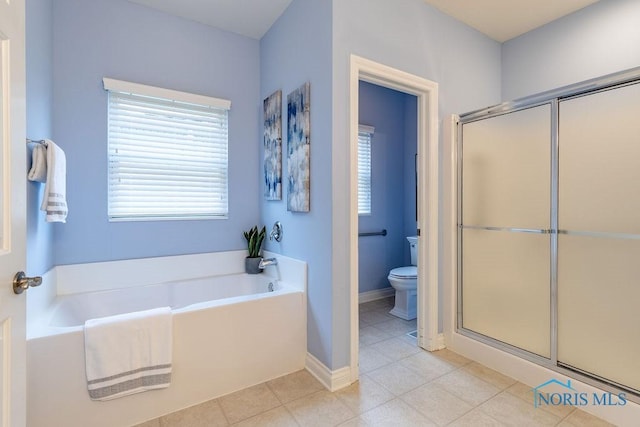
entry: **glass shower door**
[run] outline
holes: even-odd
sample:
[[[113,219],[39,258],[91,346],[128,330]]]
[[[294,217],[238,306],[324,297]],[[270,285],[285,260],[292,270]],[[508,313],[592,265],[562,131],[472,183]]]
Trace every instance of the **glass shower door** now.
[[[640,84],[634,84],[561,101],[559,105],[559,138],[558,297],[558,361],[560,365],[579,370],[636,390],[640,390],[640,238],[640,99]]]
[[[461,154],[461,191],[459,212],[460,244],[461,257],[459,266],[461,301],[459,308],[459,327],[494,339],[544,357],[550,358],[550,284],[551,108],[550,103],[463,124]]]

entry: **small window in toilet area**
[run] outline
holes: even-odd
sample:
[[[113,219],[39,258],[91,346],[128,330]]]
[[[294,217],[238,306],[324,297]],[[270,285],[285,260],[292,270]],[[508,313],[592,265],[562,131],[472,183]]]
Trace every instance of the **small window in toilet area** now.
[[[372,154],[371,145],[374,132],[374,127],[363,125],[359,125],[358,140],[358,215],[369,215],[372,213],[371,202],[371,174]]]
[[[231,101],[199,95],[105,78],[103,82],[108,94],[108,215],[110,221],[210,219],[227,218],[228,212],[228,113]]]

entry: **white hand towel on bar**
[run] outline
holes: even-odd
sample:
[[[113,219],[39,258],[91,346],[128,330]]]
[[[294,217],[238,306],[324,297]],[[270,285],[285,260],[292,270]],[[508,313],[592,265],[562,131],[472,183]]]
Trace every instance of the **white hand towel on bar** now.
[[[47,176],[43,198],[41,206],[41,210],[46,212],[46,222],[66,222],[68,211],[66,200],[66,157],[64,151],[57,146],[52,140],[45,140],[46,150]]]
[[[172,315],[169,306],[155,309],[90,320],[86,321],[84,330],[87,383],[91,400],[109,400],[132,394],[154,389],[165,388],[170,385],[172,369]]]
[[[31,181],[42,182],[46,182],[47,174],[46,151],[46,147],[42,144],[36,144],[32,151],[32,164],[30,169],[28,173],[28,179]]]

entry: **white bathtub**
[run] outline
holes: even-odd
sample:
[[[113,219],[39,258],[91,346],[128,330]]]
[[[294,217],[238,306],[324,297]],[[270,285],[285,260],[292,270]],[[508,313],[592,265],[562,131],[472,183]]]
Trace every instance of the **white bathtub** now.
[[[53,328],[83,327],[86,320],[161,307],[169,306],[174,314],[190,310],[206,308],[267,297],[270,292],[284,293],[295,288],[284,286],[281,281],[265,275],[231,274],[227,275],[208,277],[129,288],[100,291],[58,296],[50,309],[48,325]]]
[[[284,278],[275,267],[270,275],[227,274],[148,285],[55,296],[37,313],[28,314],[27,366],[28,370],[28,426],[124,426],[133,425],[304,368],[306,352],[306,298],[304,284],[289,282],[293,277]],[[86,388],[83,327],[85,320],[169,305],[174,313],[173,382],[169,388],[142,393],[104,402],[90,401]],[[279,264],[300,262],[279,256]],[[306,264],[302,270],[306,281]]]

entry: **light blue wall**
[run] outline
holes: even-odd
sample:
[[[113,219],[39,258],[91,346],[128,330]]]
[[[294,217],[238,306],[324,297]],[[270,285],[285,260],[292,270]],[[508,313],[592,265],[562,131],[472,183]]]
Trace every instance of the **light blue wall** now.
[[[53,8],[52,137],[66,151],[68,160],[68,197],[70,212],[67,224],[54,225],[53,264],[64,264],[243,248],[240,230],[260,221],[269,226],[278,219],[285,225],[283,243],[268,242],[267,249],[309,261],[308,351],[333,370],[349,364],[349,318],[348,212],[349,164],[348,133],[348,59],[352,52],[440,83],[440,114],[459,112],[495,103],[500,99],[500,45],[417,0],[402,0],[391,5],[386,0],[296,0],[260,42],[159,13],[122,0],[55,0]],[[108,223],[106,211],[106,95],[100,84],[105,76],[231,99],[233,105],[230,117],[230,221],[188,221],[144,223]],[[285,96],[306,81],[311,82],[311,213],[288,213],[285,201],[269,202],[262,200],[260,154],[261,140],[261,100],[279,88]]]
[[[259,221],[259,142],[260,62],[258,41],[162,13],[122,0],[55,0],[53,11],[53,139],[65,150],[67,157],[67,194],[69,213],[66,224],[56,224],[54,230],[53,253],[55,265],[239,249],[245,248],[241,232]],[[229,131],[229,219],[201,221],[107,222],[107,94],[101,86],[104,76],[135,82],[228,99],[232,102]]]
[[[282,201],[264,201],[262,186],[256,200],[260,200],[263,221],[269,229],[275,221],[281,221],[285,230],[282,243],[266,242],[266,248],[285,255],[304,260],[308,263],[308,351],[328,367],[334,366],[332,360],[332,284],[331,237],[332,217],[331,177],[332,163],[332,127],[331,18],[332,2],[324,0],[295,0],[260,41],[260,99],[264,99],[278,89],[282,90],[283,102],[283,179],[287,178],[286,141],[286,98],[289,93],[306,82],[310,82],[310,125],[311,129],[310,156],[310,188],[311,196],[309,213],[293,213],[287,211],[285,185]]]
[[[503,80],[502,87],[503,100],[507,101],[634,67],[640,66],[640,2],[636,0],[604,0],[558,20],[504,43],[502,51],[503,68],[502,73]]]
[[[447,114],[467,111],[500,102],[501,49],[500,44],[429,6],[421,0],[333,0],[333,193],[332,254],[333,258],[332,297],[333,320],[332,359],[331,368],[335,369],[349,365],[350,332],[349,285],[350,270],[348,249],[350,232],[349,217],[349,60],[352,53],[431,80],[439,83],[439,110],[441,119]]]
[[[406,137],[407,123],[406,115],[412,116],[414,129],[416,112],[415,97],[393,90],[365,82],[359,82],[359,123],[376,127],[372,142],[372,214],[359,216],[359,232],[368,232],[386,229],[388,233],[385,237],[377,236],[359,237],[359,293],[389,287],[388,273],[393,268],[410,264],[410,260],[405,223],[407,217],[414,218],[415,212],[415,179],[413,179],[414,163],[413,156],[416,151],[416,130],[407,129],[414,139]],[[414,112],[405,111],[405,106],[412,98],[414,102]],[[412,222],[415,235],[415,218]],[[406,178],[413,177],[411,182]]]
[[[38,140],[52,137],[52,0],[27,0],[26,5],[26,94],[27,138]],[[42,275],[54,265],[52,248],[53,226],[44,221],[44,212],[40,211],[40,204],[43,194],[44,184],[27,181],[27,260],[26,271],[31,275]],[[32,145],[28,148],[28,168],[31,163],[31,153]]]

